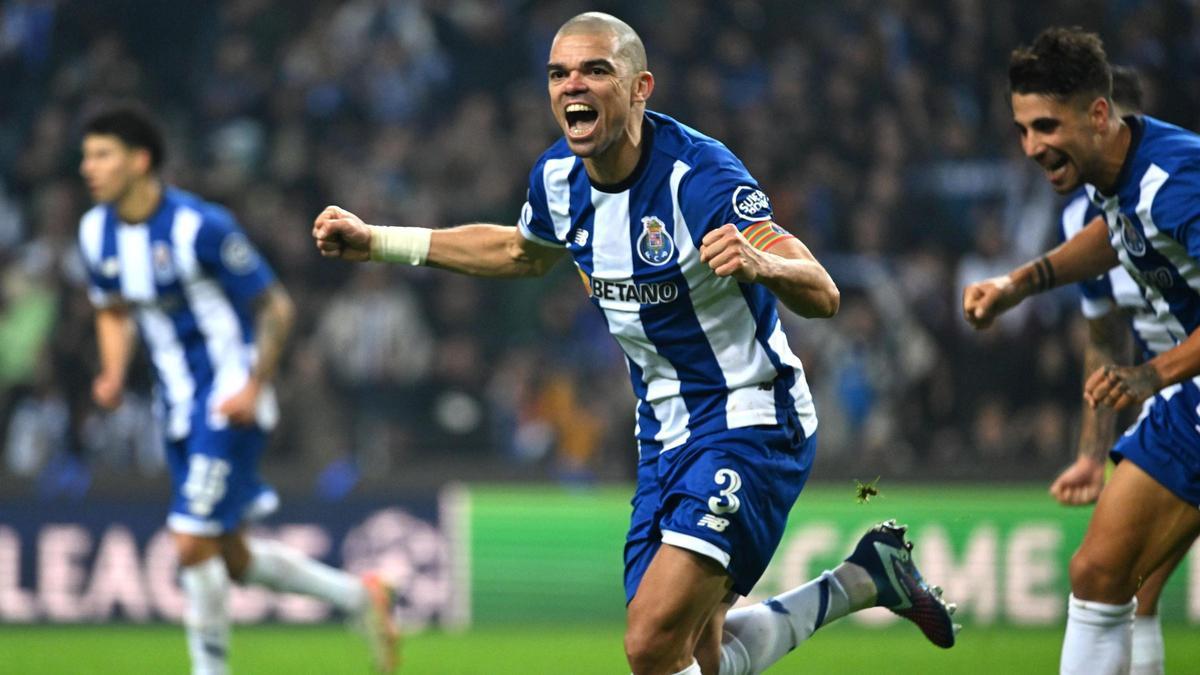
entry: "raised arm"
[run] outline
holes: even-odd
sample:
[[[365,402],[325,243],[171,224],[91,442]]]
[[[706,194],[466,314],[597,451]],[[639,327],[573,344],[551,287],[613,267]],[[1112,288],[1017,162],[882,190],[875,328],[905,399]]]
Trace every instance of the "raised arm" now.
[[[1095,277],[1107,271],[1119,263],[1116,252],[1109,243],[1107,226],[1102,218],[1095,218],[1077,234],[1044,256],[1019,267],[1006,275],[971,284],[964,289],[963,308],[965,320],[977,329],[987,328],[1000,314],[1018,304],[1027,297],[1063,285]]]
[[[368,225],[352,213],[335,206],[329,206],[315,219],[313,235],[321,255],[355,261],[373,260],[431,266],[476,276],[497,277],[541,276],[563,255],[563,250],[538,244],[526,239],[517,228],[491,224],[471,224],[437,230],[421,228],[387,227]]]
[[[828,318],[837,313],[840,303],[840,293],[829,274],[800,240],[793,237],[784,238],[765,252],[750,243],[735,225],[727,224],[706,234],[701,243],[701,260],[710,266],[718,276],[733,276],[740,281],[761,283],[769,289],[792,311],[807,318]]]
[[[93,399],[101,408],[113,409],[120,405],[128,367],[134,351],[136,335],[136,329],[128,309],[122,306],[114,306],[97,309],[95,323],[100,364],[100,371],[93,383]]]

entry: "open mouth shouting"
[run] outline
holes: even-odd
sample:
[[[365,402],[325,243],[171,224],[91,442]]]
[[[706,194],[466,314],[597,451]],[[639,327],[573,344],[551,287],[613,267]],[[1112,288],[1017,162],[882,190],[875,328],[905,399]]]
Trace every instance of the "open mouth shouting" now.
[[[1048,150],[1045,155],[1039,161],[1049,182],[1056,187],[1062,186],[1067,177],[1070,158],[1065,154],[1055,150]]]
[[[576,102],[567,105],[564,113],[567,129],[568,140],[585,140],[591,137],[596,127],[599,115],[598,111],[589,104]]]

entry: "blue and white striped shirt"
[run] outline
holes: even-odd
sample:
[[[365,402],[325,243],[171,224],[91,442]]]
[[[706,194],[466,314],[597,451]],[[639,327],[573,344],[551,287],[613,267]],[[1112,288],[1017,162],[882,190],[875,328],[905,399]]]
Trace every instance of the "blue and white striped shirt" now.
[[[1200,326],[1200,225],[1200,136],[1149,116],[1125,118],[1132,130],[1130,149],[1118,177],[1113,194],[1102,194],[1093,185],[1086,186],[1089,197],[1104,213],[1112,244],[1124,268],[1138,284],[1146,301],[1167,333],[1172,344],[1177,345]],[[1177,385],[1159,393],[1169,398]],[[1196,387],[1192,381],[1182,385]]]
[[[89,296],[96,307],[130,306],[154,365],[160,398],[165,407],[167,437],[175,441],[186,436],[196,423],[219,429],[227,426],[227,418],[215,412],[218,405],[245,385],[255,361],[253,300],[276,279],[273,273],[226,210],[181,190],[164,186],[162,202],[146,223],[121,223],[112,204],[101,204],[88,211],[81,219],[79,241],[89,276]],[[278,415],[273,393],[266,388],[259,400],[258,423],[262,428],[273,428]]]
[[[1096,278],[1079,282],[1078,286],[1081,294],[1081,311],[1086,318],[1095,319],[1105,316],[1115,309],[1121,310],[1126,314],[1137,345],[1141,351],[1143,360],[1147,360],[1172,348],[1176,345],[1166,325],[1159,320],[1153,308],[1143,295],[1141,289],[1125,269],[1119,265]],[[1060,237],[1065,241],[1075,236],[1096,217],[1101,215],[1101,210],[1090,201],[1085,190],[1081,188],[1063,209],[1060,221]]]
[[[699,258],[699,245],[706,233],[730,222],[744,229],[772,220],[769,200],[743,165],[724,145],[664,115],[647,111],[641,160],[631,176],[617,186],[592,184],[581,159],[573,155],[563,139],[544,153],[531,171],[529,195],[518,225],[523,236],[542,245],[564,248],[571,254],[592,302],[598,307],[625,354],[638,404],[636,433],[641,457],[648,457],[715,431],[797,420],[806,437],[815,432],[817,419],[801,362],[790,350],[777,313],[776,299],[765,287],[716,276]]]

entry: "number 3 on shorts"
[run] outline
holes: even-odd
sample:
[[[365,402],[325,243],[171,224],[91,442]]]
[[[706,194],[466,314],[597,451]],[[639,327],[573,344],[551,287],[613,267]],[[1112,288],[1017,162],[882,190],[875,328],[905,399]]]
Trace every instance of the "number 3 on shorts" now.
[[[719,486],[723,486],[717,496],[709,497],[708,506],[712,513],[718,514],[735,513],[740,507],[740,500],[735,493],[741,488],[742,482],[739,474],[732,469],[722,468],[715,473],[714,482]]]
[[[188,508],[195,516],[206,517],[211,513],[215,505],[226,493],[226,478],[230,471],[230,465],[226,460],[197,454],[191,456],[187,477],[181,492],[189,501]]]

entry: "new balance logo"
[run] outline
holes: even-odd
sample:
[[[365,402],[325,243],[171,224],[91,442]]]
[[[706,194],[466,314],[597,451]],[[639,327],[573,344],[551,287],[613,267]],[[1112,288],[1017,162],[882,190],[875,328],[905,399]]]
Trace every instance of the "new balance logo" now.
[[[730,521],[727,519],[721,518],[712,514],[706,514],[698,521],[697,525],[701,526],[705,526],[718,532],[723,532],[728,526]]]
[[[580,247],[585,246],[589,237],[589,232],[581,228],[576,228],[573,238],[573,242]]]

